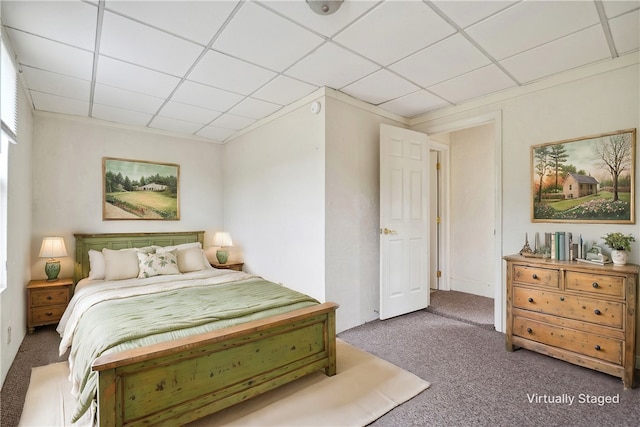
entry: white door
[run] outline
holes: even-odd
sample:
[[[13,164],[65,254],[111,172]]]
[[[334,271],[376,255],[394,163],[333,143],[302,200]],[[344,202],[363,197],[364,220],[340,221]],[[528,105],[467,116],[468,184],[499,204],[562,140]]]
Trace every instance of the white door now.
[[[429,157],[428,138],[426,134],[381,124],[380,132],[380,318],[385,319],[425,308],[429,303]]]

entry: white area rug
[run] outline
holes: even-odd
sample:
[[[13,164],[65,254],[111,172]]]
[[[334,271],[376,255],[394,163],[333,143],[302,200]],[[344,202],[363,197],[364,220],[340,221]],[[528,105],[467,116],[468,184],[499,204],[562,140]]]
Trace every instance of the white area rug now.
[[[300,379],[257,397],[190,424],[193,427],[234,426],[296,426],[365,426],[400,404],[410,399],[429,387],[429,383],[410,373],[392,364],[338,340],[337,351],[337,374],[330,378],[319,372]],[[73,399],[70,394],[67,364],[63,362],[33,369],[20,424],[20,426],[68,426],[73,410]]]

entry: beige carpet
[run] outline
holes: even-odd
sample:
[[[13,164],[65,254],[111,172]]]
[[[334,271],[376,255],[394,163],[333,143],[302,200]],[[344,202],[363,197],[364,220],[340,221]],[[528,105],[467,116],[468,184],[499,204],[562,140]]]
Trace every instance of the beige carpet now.
[[[191,424],[192,427],[235,426],[365,426],[427,388],[430,384],[411,373],[346,343],[338,339],[337,354],[337,375],[330,377],[318,372]],[[69,392],[68,371],[67,364],[63,362],[33,369],[20,424],[22,426],[68,426],[72,410],[72,399]]]

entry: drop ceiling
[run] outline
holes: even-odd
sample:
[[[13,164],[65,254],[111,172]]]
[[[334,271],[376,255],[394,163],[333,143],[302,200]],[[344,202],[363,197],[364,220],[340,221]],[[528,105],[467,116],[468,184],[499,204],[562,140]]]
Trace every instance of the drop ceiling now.
[[[329,87],[408,119],[445,106],[456,105],[500,91],[531,83],[559,73],[639,51],[640,1],[345,1],[337,12],[323,17],[313,12],[304,1],[21,1],[1,0],[2,27],[16,53],[20,72],[35,110],[81,116],[195,136],[218,142],[228,141],[241,130],[324,86]]]

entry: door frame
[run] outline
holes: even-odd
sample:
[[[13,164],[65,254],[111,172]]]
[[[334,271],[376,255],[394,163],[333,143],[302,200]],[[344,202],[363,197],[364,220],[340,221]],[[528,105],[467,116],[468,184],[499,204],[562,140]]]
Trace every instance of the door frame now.
[[[422,128],[427,135],[446,133],[487,124],[493,124],[494,130],[494,157],[495,165],[494,184],[496,189],[494,211],[495,218],[494,227],[494,276],[496,280],[494,291],[494,324],[497,332],[504,332],[506,324],[506,285],[502,257],[503,252],[502,241],[502,190],[502,111],[498,110],[484,114],[467,118],[447,121],[440,121],[435,125],[428,125]],[[442,232],[442,241],[439,246],[444,255],[441,268],[443,279],[441,283],[443,290],[450,290],[450,285],[448,277],[450,255],[450,213],[448,209],[450,193],[448,173],[443,173],[441,177],[442,183],[442,192],[441,199],[443,210],[441,214],[444,225]],[[450,153],[447,147],[443,152],[442,171],[449,171]],[[416,124],[410,127],[415,128]]]

